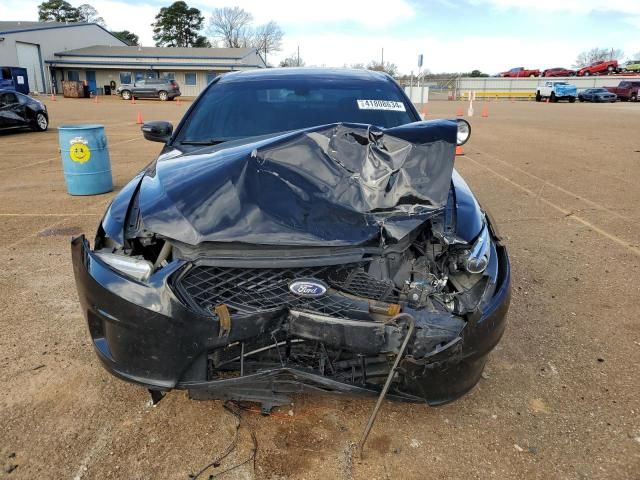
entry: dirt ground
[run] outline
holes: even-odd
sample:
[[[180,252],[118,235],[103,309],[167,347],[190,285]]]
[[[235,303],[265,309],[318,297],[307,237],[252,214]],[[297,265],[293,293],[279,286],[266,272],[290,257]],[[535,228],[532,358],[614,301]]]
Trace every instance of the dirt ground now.
[[[640,322],[637,315],[640,296],[640,104],[545,104],[505,101],[475,104],[472,139],[455,163],[483,204],[496,217],[509,249],[513,270],[513,295],[507,330],[478,386],[462,399],[442,407],[386,402],[381,410],[363,461],[352,455],[352,442],[357,441],[375,401],[336,396],[295,398],[293,405],[265,418],[254,412],[243,412],[237,448],[202,479],[250,458],[254,431],[258,446],[257,459],[220,477],[226,479],[421,479],[425,478],[468,479],[640,479]],[[146,119],[179,120],[189,103],[140,101],[135,105],[114,99],[92,101],[59,98],[55,103],[46,98],[53,126],[47,133],[0,134],[0,403],[0,478],[111,479],[186,479],[223,452],[234,437],[236,419],[218,402],[193,402],[182,392],[172,392],[154,408],[149,405],[146,391],[113,378],[98,365],[77,301],[70,260],[69,236],[85,231],[92,237],[112,194],[76,198],[66,194],[55,127],[65,123],[96,122],[106,124],[116,191],[157,154],[161,145],[144,141],[135,122],[138,111]],[[442,101],[429,103],[429,118],[452,117],[460,103]],[[489,118],[479,116],[486,105]]]

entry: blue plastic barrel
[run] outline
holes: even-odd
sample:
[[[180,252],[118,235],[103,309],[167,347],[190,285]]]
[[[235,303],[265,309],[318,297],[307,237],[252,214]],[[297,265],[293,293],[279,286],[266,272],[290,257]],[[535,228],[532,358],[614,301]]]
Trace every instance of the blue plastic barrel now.
[[[62,157],[64,176],[68,193],[72,195],[94,195],[111,191],[113,187],[110,160],[104,126],[95,124],[81,124],[79,125],[63,125],[58,128],[59,136],[59,143]]]

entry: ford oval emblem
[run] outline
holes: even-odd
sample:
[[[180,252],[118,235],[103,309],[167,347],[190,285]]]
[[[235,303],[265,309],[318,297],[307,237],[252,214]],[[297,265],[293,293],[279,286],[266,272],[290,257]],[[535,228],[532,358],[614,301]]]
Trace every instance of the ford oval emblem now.
[[[295,295],[303,297],[311,297],[313,298],[322,296],[326,293],[328,288],[326,284],[316,279],[296,279],[289,284],[289,290]]]

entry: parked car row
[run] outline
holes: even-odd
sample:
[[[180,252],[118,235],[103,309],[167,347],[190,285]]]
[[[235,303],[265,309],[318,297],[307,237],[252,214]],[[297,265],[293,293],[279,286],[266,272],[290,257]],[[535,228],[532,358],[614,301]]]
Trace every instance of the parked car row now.
[[[496,76],[503,77],[513,78],[522,77],[557,77],[582,76],[603,75],[627,72],[640,74],[640,59],[627,61],[624,65],[620,66],[617,60],[598,61],[577,70],[568,69],[563,67],[555,67],[543,70],[535,69],[527,69],[523,67],[517,67],[500,73]]]
[[[581,102],[616,102],[618,99],[622,101],[631,101],[636,102],[640,96],[640,81],[621,81],[617,87],[604,87],[584,89],[578,94],[576,86],[564,81],[548,81],[540,82],[537,88],[535,100],[539,102],[547,99],[552,102],[564,100],[574,103],[576,98]]]

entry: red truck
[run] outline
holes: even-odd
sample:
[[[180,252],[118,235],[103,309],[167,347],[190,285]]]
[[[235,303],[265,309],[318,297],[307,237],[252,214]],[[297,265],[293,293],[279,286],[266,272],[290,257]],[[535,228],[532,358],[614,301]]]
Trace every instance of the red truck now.
[[[605,87],[608,91],[617,95],[620,100],[625,101],[638,101],[640,94],[640,81],[621,81],[617,87]]]
[[[599,61],[592,64],[584,67],[578,70],[577,73],[578,76],[585,76],[616,73],[618,70],[618,60],[609,60],[607,61]]]
[[[523,67],[517,67],[509,70],[505,72],[502,72],[498,75],[501,77],[537,77],[541,76],[540,70],[536,69],[526,69]]]

